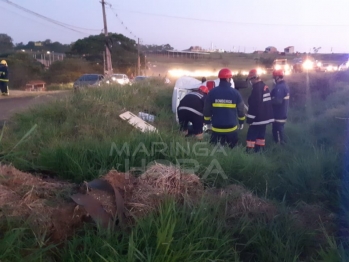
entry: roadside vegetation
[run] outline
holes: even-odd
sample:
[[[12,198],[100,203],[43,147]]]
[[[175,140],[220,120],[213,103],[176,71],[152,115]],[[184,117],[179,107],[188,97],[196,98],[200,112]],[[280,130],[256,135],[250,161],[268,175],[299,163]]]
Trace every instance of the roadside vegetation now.
[[[295,75],[287,79],[291,89],[290,116],[286,126],[288,144],[283,147],[273,144],[269,126],[266,151],[262,154],[246,154],[244,149],[247,126],[239,134],[240,142],[238,148],[219,150],[205,141],[198,145],[196,140],[181,138],[171,107],[172,88],[156,80],[128,86],[110,86],[82,91],[51,103],[38,106],[11,119],[2,130],[0,149],[2,163],[10,163],[22,171],[43,174],[60,179],[78,183],[91,180],[105,174],[114,168],[121,172],[127,171],[127,165],[141,169],[153,160],[176,164],[184,159],[196,160],[199,166],[195,173],[201,178],[207,190],[225,188],[233,184],[242,186],[274,207],[276,213],[265,211],[252,215],[247,209],[238,215],[227,212],[226,201],[208,198],[204,194],[200,203],[179,202],[172,198],[164,200],[159,209],[139,220],[126,231],[99,230],[87,224],[76,235],[62,243],[52,243],[44,236],[36,236],[25,223],[11,219],[1,219],[0,224],[0,261],[214,261],[345,261],[349,259],[347,234],[349,229],[348,208],[347,203],[349,198],[347,136],[349,106],[347,100],[349,96],[348,72],[333,74]],[[145,112],[155,115],[154,125],[160,133],[146,134],[142,133],[118,117],[123,111]],[[214,159],[225,173],[207,173]],[[173,153],[163,148],[177,143],[180,149]],[[127,143],[130,154],[117,152]],[[250,90],[242,89],[245,102]],[[194,168],[187,163],[182,168]]]

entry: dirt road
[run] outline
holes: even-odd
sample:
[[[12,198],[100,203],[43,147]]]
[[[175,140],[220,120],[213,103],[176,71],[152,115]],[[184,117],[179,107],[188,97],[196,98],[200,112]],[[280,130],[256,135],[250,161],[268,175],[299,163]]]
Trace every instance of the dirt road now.
[[[13,91],[10,95],[12,96],[6,97],[0,96],[0,129],[3,125],[4,121],[9,119],[13,115],[18,112],[21,112],[28,109],[33,106],[44,103],[56,98],[62,97],[68,94],[70,92],[64,91],[40,92],[30,92],[18,91]]]

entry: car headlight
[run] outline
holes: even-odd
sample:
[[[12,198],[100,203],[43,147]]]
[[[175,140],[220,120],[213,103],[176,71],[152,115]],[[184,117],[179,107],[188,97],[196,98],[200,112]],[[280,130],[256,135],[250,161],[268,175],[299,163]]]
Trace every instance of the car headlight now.
[[[290,67],[287,63],[285,66],[286,71],[287,70],[291,69],[290,68]]]
[[[313,63],[311,61],[307,60],[303,63],[303,65],[304,69],[308,70],[313,68]]]
[[[281,68],[281,66],[279,65],[275,65],[275,70],[280,70]]]
[[[115,81],[117,79],[114,77],[112,77],[112,80]]]
[[[318,67],[321,67],[322,65],[321,61],[320,63],[319,61],[317,64]]]

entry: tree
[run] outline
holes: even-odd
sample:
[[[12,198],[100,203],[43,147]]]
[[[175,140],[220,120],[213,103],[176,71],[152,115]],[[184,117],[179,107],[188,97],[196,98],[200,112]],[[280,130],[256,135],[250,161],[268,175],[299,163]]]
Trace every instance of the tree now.
[[[0,54],[8,52],[13,51],[14,46],[12,38],[6,34],[0,34]]]
[[[28,50],[44,52],[51,51],[49,52],[61,53],[65,53],[70,51],[71,46],[66,44],[64,44],[57,42],[53,42],[50,40],[44,40],[46,41],[42,41],[40,46],[35,45],[36,42],[32,41],[30,41],[26,44],[20,43],[16,44],[15,49],[18,50]]]
[[[113,68],[121,72],[127,72],[130,68],[135,66],[137,62],[137,45],[135,41],[120,34],[110,34],[108,38],[106,39],[105,35],[101,34],[99,35],[95,35],[76,41],[72,46],[71,50],[68,54],[71,56],[84,57],[88,61],[95,63],[103,64],[103,53],[105,50],[105,45],[107,44],[111,50],[112,58]]]
[[[103,73],[103,65],[93,64],[88,62],[84,59],[80,58],[68,58],[61,61],[57,61],[53,63],[45,74],[44,78],[46,82],[51,83],[67,83],[72,82],[79,78],[82,74],[93,73]]]
[[[174,50],[174,48],[169,44],[166,44],[162,45],[145,45],[141,47],[142,50],[147,51],[157,51],[170,50]]]
[[[25,53],[20,52],[9,56],[6,59],[9,66],[9,73],[10,83],[9,81],[10,88],[19,88],[24,87],[27,81],[40,79],[44,71],[44,66],[40,63],[36,61],[33,57]]]

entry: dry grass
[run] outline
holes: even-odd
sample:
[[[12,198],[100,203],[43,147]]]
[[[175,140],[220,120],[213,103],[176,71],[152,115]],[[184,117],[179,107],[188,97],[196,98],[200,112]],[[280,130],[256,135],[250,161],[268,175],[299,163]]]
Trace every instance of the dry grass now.
[[[256,196],[241,186],[237,185],[231,185],[222,189],[205,189],[199,178],[193,174],[185,174],[175,166],[167,166],[159,164],[154,164],[141,176],[136,178],[132,175],[112,170],[100,179],[108,182],[114,190],[115,194],[98,189],[92,189],[85,186],[79,189],[73,184],[54,180],[48,181],[32,175],[18,171],[13,166],[0,166],[0,217],[16,217],[27,221],[35,234],[49,236],[53,242],[59,242],[74,234],[74,230],[81,227],[89,215],[84,208],[77,205],[67,197],[74,191],[79,191],[84,194],[89,194],[99,202],[107,213],[113,217],[125,218],[125,226],[131,226],[139,219],[156,210],[163,200],[169,195],[175,198],[178,202],[189,201],[194,205],[199,203],[203,196],[207,196],[208,201],[216,204],[225,201],[225,218],[230,219],[246,216],[251,218],[264,217],[270,222],[278,213],[278,208],[271,202]],[[319,207],[315,207],[303,204],[296,210],[291,210],[290,213],[295,220],[299,221],[299,226],[303,228],[311,226],[314,221],[329,223],[332,217]],[[66,198],[61,197],[63,191],[67,193]]]
[[[59,197],[63,192],[72,190],[73,185],[68,183],[57,181],[47,181],[29,174],[21,172],[11,166],[0,166],[0,217],[13,218],[17,218],[22,219],[28,222],[31,228],[36,235],[45,235],[50,237],[54,241],[58,241],[64,239],[72,234],[74,229],[81,221],[83,210],[76,209],[74,203],[67,203],[63,198]]]

